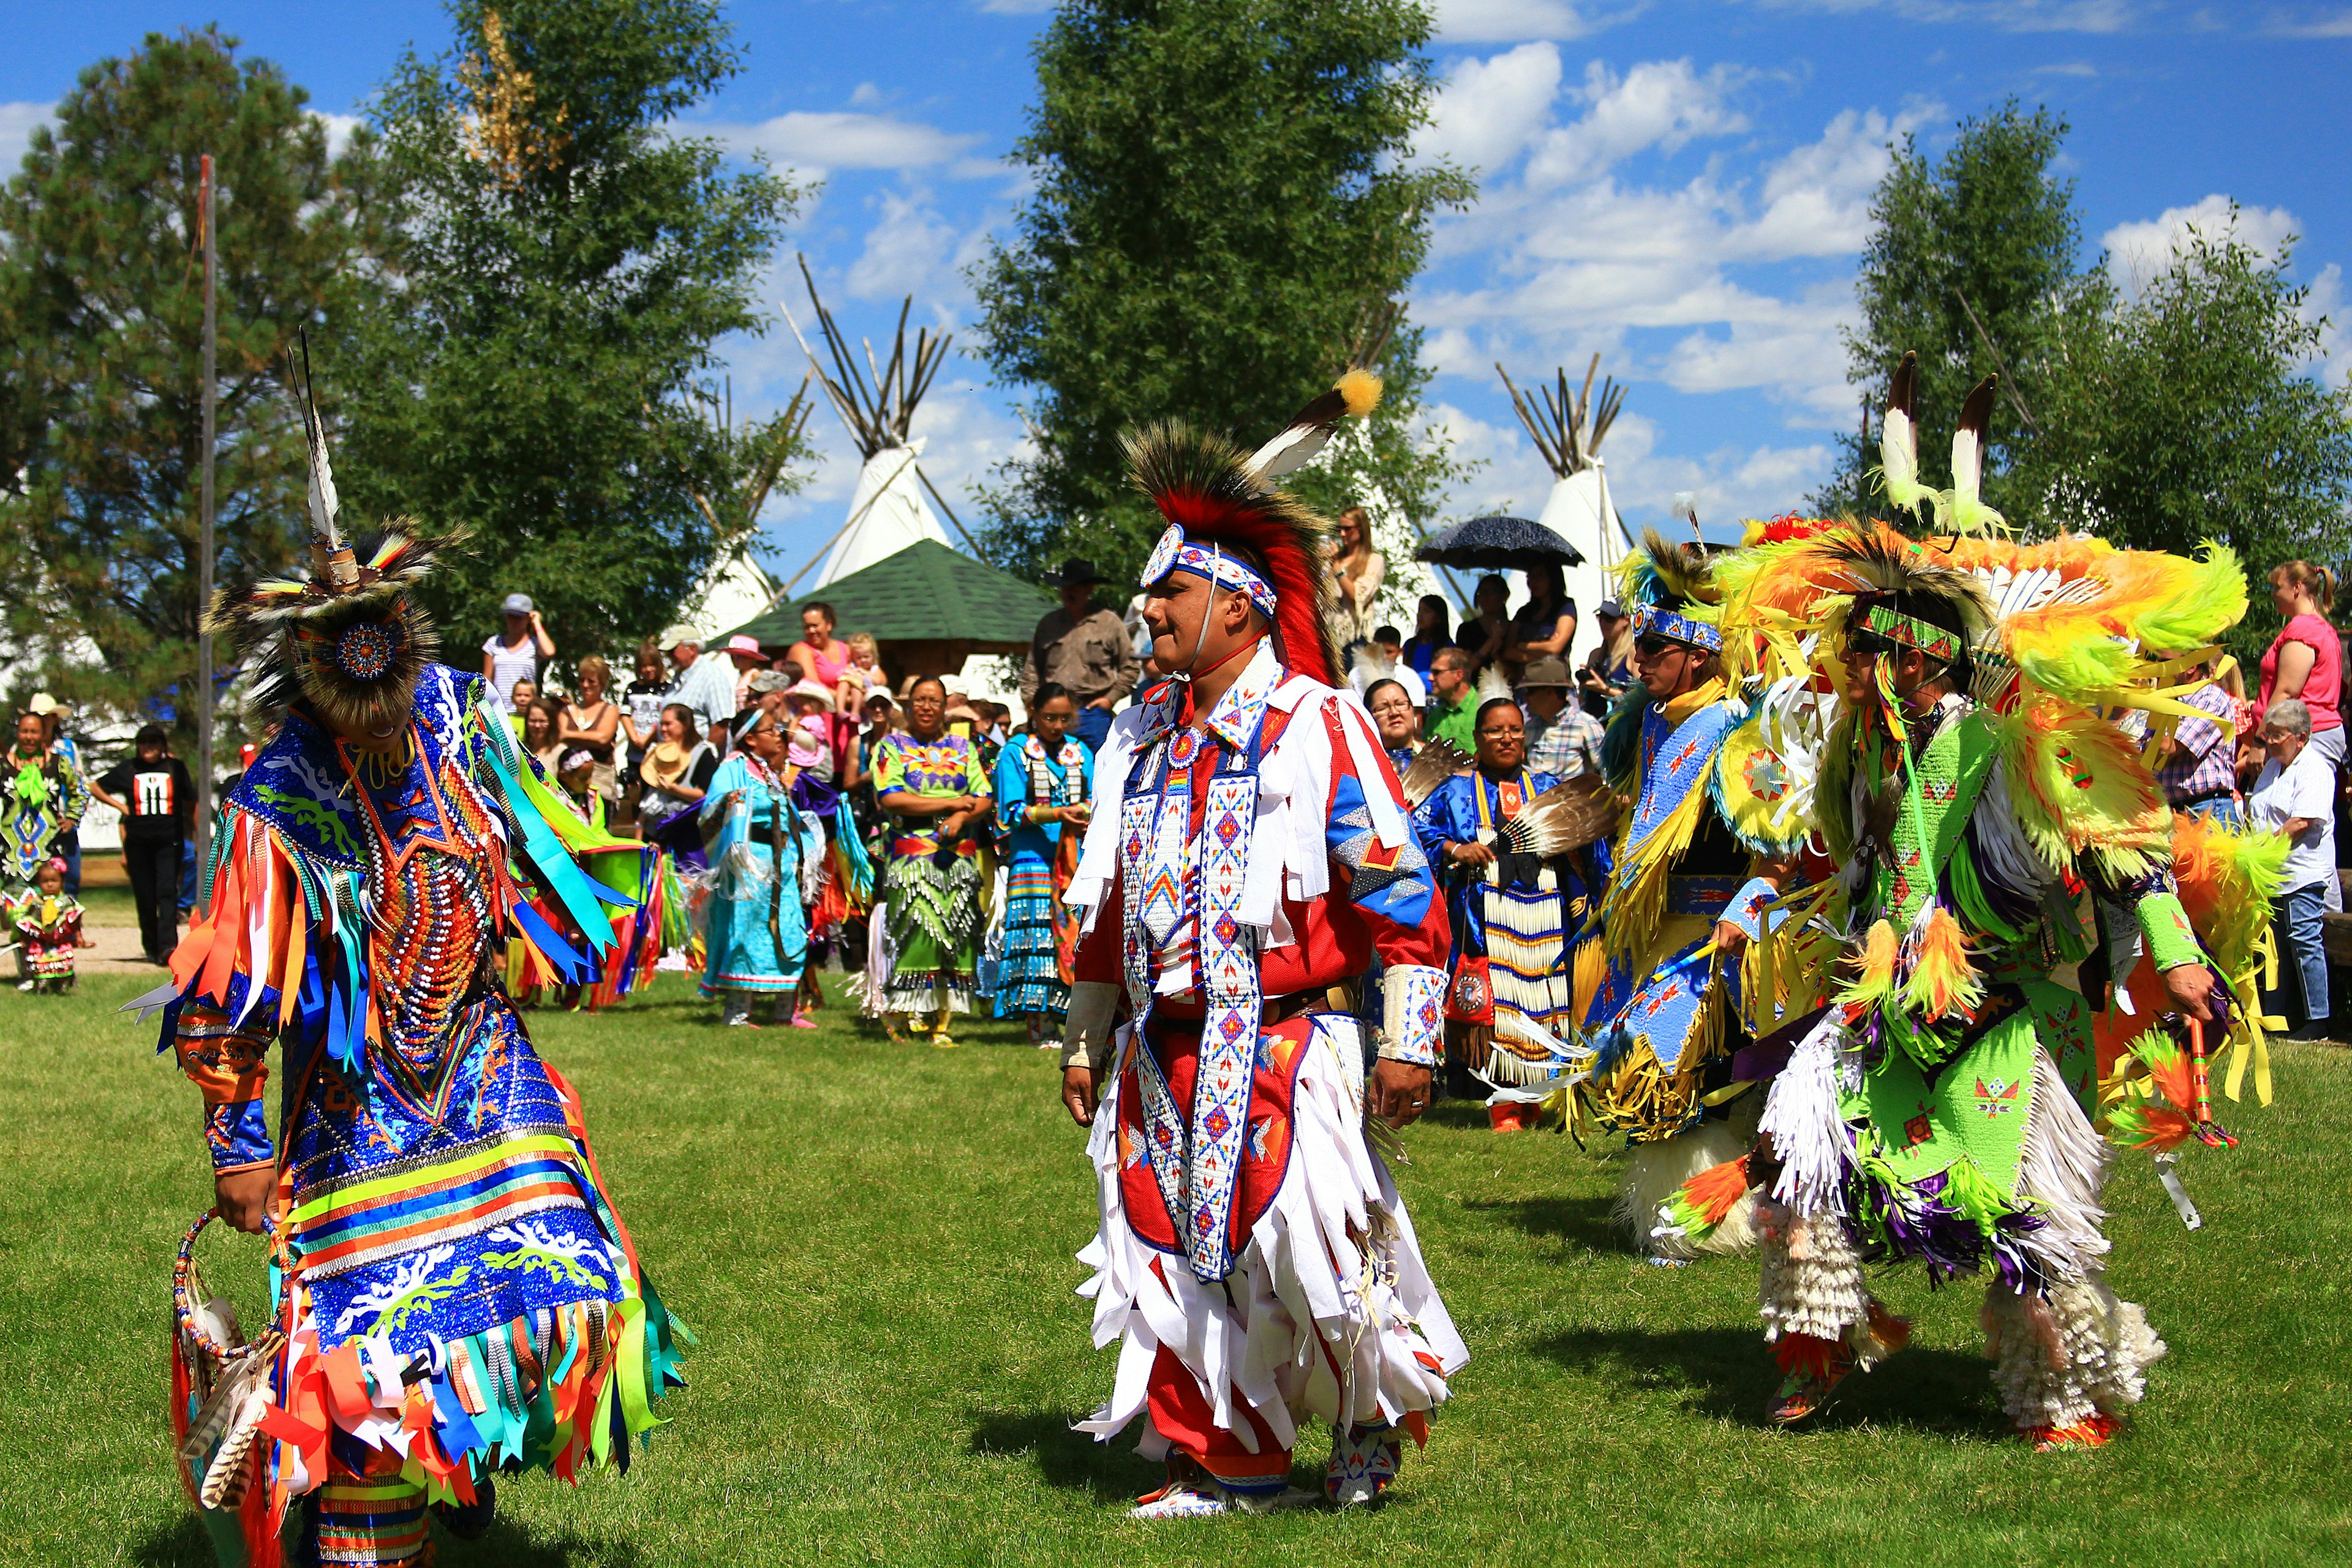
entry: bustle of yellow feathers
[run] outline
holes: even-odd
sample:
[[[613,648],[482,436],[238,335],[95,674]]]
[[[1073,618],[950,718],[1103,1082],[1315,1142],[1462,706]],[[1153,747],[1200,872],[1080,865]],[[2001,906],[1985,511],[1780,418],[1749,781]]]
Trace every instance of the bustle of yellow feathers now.
[[[2095,855],[2110,876],[2121,880],[2145,875],[2171,844],[2172,816],[2132,742],[2112,724],[2083,709],[2035,693],[2014,713],[2001,716],[2000,749],[2010,763],[2010,800],[2027,839],[2049,865],[2063,866],[2078,854]]]

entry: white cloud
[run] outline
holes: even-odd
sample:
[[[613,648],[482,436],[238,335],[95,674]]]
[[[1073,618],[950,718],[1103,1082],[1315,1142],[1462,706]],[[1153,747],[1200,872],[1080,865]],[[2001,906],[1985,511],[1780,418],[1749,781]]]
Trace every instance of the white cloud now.
[[[950,133],[931,126],[866,112],[793,110],[755,125],[717,124],[703,129],[738,152],[763,151],[775,163],[813,175],[838,168],[904,170],[968,163],[965,155],[983,139],[977,135]]]
[[[1568,40],[1579,37],[1643,9],[1638,4],[1623,13],[1596,19],[1586,19],[1578,5],[1567,0],[1435,0],[1433,5],[1438,35],[1446,41],[1460,43],[1493,43],[1540,39]]]
[[[1577,96],[1590,107],[1575,123],[1549,131],[1538,139],[1530,157],[1527,175],[1530,186],[1559,184],[1598,174],[1625,158],[1654,148],[1671,154],[1696,138],[1727,135],[1747,130],[1748,121],[1725,101],[1746,74],[1719,65],[1701,78],[1687,59],[1638,64],[1621,79],[1600,60],[1589,64],[1585,84]]]
[[[1549,121],[1563,74],[1559,51],[1551,42],[1528,43],[1488,59],[1466,58],[1455,66],[1436,99],[1432,123],[1423,132],[1416,147],[1417,155],[1431,160],[1450,158],[1460,166],[1496,174],[1524,151]]]
[[[2352,379],[2352,301],[2347,301],[2342,266],[2331,262],[2312,280],[2305,298],[2303,313],[2306,320],[2318,321],[2320,331],[2320,353],[2315,368],[2326,384],[2341,387]]]
[[[2119,286],[2135,294],[2168,266],[2175,255],[2189,248],[2192,231],[2212,240],[2230,235],[2266,258],[2274,258],[2288,238],[2301,232],[2301,224],[2284,208],[2239,207],[2233,215],[2230,197],[2213,193],[2193,205],[2169,208],[2154,220],[2116,225],[2103,236],[2110,269]]]
[[[33,129],[51,119],[55,106],[49,103],[19,101],[0,103],[0,183],[16,174],[27,151]]]
[[[944,317],[971,298],[963,271],[984,252],[989,229],[984,221],[961,233],[941,217],[925,191],[882,194],[875,199],[882,216],[867,233],[860,257],[848,268],[845,284],[850,296],[864,299],[894,299],[912,293],[924,311]]]
[[[2314,13],[2274,9],[2270,15],[2263,30],[2273,36],[2298,37],[2352,37],[2352,7],[2338,7]]]
[[[1416,320],[1431,329],[1430,359],[1441,374],[1488,378],[1493,360],[1578,361],[1599,350],[1617,371],[1693,393],[1759,391],[1785,405],[1792,424],[1843,427],[1848,399],[1839,328],[1853,317],[1851,284],[1769,271],[1790,261],[1839,260],[1856,253],[1868,235],[1868,201],[1888,165],[1888,142],[1941,110],[1914,102],[1896,114],[1849,110],[1743,181],[1726,178],[1713,162],[1680,184],[1646,184],[1632,170],[1636,153],[1665,158],[1693,142],[1742,132],[1736,73],[1677,61],[1638,64],[1619,77],[1598,66],[1565,101],[1582,111],[1573,119],[1517,132],[1533,150],[1521,178],[1490,178],[1472,211],[1445,220],[1436,235],[1434,279],[1415,302]],[[1458,68],[1445,92],[1485,99],[1492,112],[1475,130],[1492,148],[1528,118],[1527,104],[1561,100],[1540,93],[1543,44],[1493,57],[1481,76]],[[1646,363],[1625,358],[1628,333],[1673,330],[1673,342]],[[1470,144],[1474,119],[1460,115],[1447,128]],[[1502,84],[1523,84],[1514,102]]]
[[[1881,9],[1906,21],[1937,25],[1951,24],[2021,32],[2073,32],[2105,34],[2121,32],[2141,19],[2147,7],[2125,0],[1757,0],[1764,8],[1809,10],[1843,14]]]
[[[352,133],[363,123],[360,117],[349,114],[313,110],[315,117],[324,124],[328,139],[330,156],[338,156],[344,151]]]

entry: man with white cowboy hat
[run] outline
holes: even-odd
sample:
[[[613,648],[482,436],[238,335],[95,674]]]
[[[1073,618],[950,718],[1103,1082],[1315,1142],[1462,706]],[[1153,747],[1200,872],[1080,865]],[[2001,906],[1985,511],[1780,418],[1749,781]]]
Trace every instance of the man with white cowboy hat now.
[[[669,700],[683,705],[696,715],[698,732],[723,749],[727,739],[724,727],[738,710],[732,668],[719,660],[701,658],[703,636],[689,625],[677,624],[665,630],[659,640],[676,669],[667,695]]]

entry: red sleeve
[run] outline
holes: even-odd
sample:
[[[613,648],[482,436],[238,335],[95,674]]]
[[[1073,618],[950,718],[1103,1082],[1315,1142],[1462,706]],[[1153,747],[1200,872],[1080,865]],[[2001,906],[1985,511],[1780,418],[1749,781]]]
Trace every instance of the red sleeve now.
[[[1386,965],[1444,967],[1451,947],[1450,922],[1435,879],[1411,826],[1400,784],[1385,755],[1373,741],[1370,749],[1381,760],[1377,777],[1360,777],[1342,724],[1364,722],[1335,700],[1327,703],[1323,713],[1330,745],[1331,778],[1327,803],[1327,844],[1335,871],[1335,891],[1343,890],[1356,914],[1366,923],[1373,947]],[[1404,843],[1393,848],[1381,844],[1370,823],[1368,791],[1382,790],[1409,823]]]
[[[1073,978],[1076,983],[1096,982],[1118,984],[1124,983],[1123,928],[1123,869],[1116,872],[1096,917],[1093,930],[1081,938],[1074,959]]]

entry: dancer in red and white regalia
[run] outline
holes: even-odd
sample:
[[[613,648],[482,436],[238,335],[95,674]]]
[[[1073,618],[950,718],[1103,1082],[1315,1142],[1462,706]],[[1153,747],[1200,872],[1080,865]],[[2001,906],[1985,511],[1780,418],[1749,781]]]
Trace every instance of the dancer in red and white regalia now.
[[[1302,1421],[1333,1424],[1325,1495],[1343,1504],[1376,1501],[1396,1473],[1406,1432],[1417,1441],[1467,1354],[1429,1279],[1390,1173],[1367,1139],[1370,1119],[1402,1127],[1425,1110],[1440,1044],[1447,918],[1373,726],[1352,695],[1335,689],[1336,659],[1325,638],[1325,521],[1272,486],[1379,397],[1377,380],[1353,372],[1256,455],[1179,426],[1152,427],[1129,443],[1137,478],[1170,523],[1143,575],[1157,666],[1176,673],[1117,718],[1097,765],[1097,809],[1067,899],[1086,918],[1070,1006],[1063,1099],[1091,1137],[1103,1228],[1087,1252],[1097,1345],[1122,1344],[1112,1397],[1081,1427],[1106,1440],[1144,1415],[1141,1452],[1168,1461],[1170,1481],[1134,1510],[1139,1517],[1185,1517],[1310,1500],[1287,1484]],[[1328,994],[1366,973],[1376,951],[1385,964],[1385,1026],[1369,1074],[1363,1027]]]

